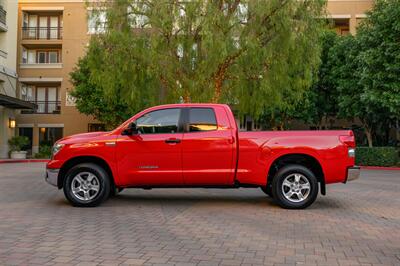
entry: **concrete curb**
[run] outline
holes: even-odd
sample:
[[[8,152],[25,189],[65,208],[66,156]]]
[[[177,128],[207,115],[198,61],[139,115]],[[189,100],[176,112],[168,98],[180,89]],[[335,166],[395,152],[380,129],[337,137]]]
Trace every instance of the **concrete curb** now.
[[[11,163],[33,163],[44,162],[48,162],[51,160],[47,159],[7,159],[1,160],[0,158],[0,164]]]
[[[400,170],[400,167],[388,167],[372,166],[361,166],[360,165],[361,169],[366,170]]]

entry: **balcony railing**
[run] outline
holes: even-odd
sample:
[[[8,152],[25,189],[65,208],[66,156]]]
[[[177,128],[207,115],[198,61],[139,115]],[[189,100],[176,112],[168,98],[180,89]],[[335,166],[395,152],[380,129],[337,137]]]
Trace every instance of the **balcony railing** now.
[[[4,23],[2,24],[6,25],[6,14],[7,12],[2,8],[4,7],[0,6],[0,23]]]
[[[38,106],[36,110],[22,110],[21,113],[26,114],[60,114],[61,106],[61,101],[30,101]]]
[[[22,39],[29,40],[39,40],[43,39],[52,40],[62,39],[62,27],[23,27],[22,30]]]

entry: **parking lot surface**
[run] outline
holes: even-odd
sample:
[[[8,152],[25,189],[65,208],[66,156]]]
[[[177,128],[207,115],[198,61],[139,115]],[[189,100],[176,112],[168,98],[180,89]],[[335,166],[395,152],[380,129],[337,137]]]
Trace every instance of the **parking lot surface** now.
[[[305,210],[285,210],[276,206],[270,198],[257,189],[155,189],[151,190],[129,189],[97,208],[74,208],[67,203],[62,192],[46,184],[43,177],[45,164],[41,163],[0,164],[0,265],[221,265],[400,265],[400,171],[363,171],[360,179],[345,185],[341,184],[327,186],[327,196],[320,196],[312,206]]]

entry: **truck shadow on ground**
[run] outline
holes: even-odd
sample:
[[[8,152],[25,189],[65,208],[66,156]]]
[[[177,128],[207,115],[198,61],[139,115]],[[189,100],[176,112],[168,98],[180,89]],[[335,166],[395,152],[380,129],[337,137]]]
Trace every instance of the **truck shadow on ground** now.
[[[128,192],[123,192],[105,201],[100,207],[112,208],[141,206],[142,207],[151,207],[163,205],[172,208],[186,207],[194,205],[208,206],[212,207],[219,206],[223,207],[224,206],[230,207],[239,206],[247,206],[265,208],[263,207],[281,209],[271,197],[262,194],[262,193],[254,195],[244,195],[239,193],[236,196],[233,191],[230,195],[222,194],[219,195],[214,192],[208,194],[207,192],[193,192],[193,194],[186,193],[172,194],[173,192],[160,191],[159,193],[152,191],[148,193],[140,191],[138,194],[133,189]],[[346,208],[347,204],[335,198],[330,198],[319,196],[317,199],[308,209],[319,210],[325,209],[330,210],[335,209]],[[64,199],[58,201],[53,201],[53,203],[59,206],[72,206]]]
[[[198,204],[214,206],[217,204],[221,206],[232,205],[230,206],[241,205],[251,205],[255,207],[261,207],[280,208],[271,197],[262,195],[247,196],[239,195],[238,196],[232,195],[217,195],[213,194],[207,195],[203,193],[191,195],[169,195],[164,193],[160,194],[151,193],[151,195],[139,194],[120,194],[110,199],[104,203],[110,206],[125,206],[135,204],[139,204],[143,206],[161,205],[159,204],[168,205],[171,207],[176,206],[181,206]],[[343,204],[337,201],[333,198],[331,199],[319,197],[308,209],[335,209],[342,208]]]

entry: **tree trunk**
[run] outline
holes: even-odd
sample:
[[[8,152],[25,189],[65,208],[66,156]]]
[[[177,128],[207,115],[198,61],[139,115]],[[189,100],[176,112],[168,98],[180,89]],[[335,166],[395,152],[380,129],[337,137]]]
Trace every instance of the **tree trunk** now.
[[[368,145],[369,147],[373,147],[373,143],[371,130],[370,130],[366,128],[365,127],[365,132],[367,137]]]

